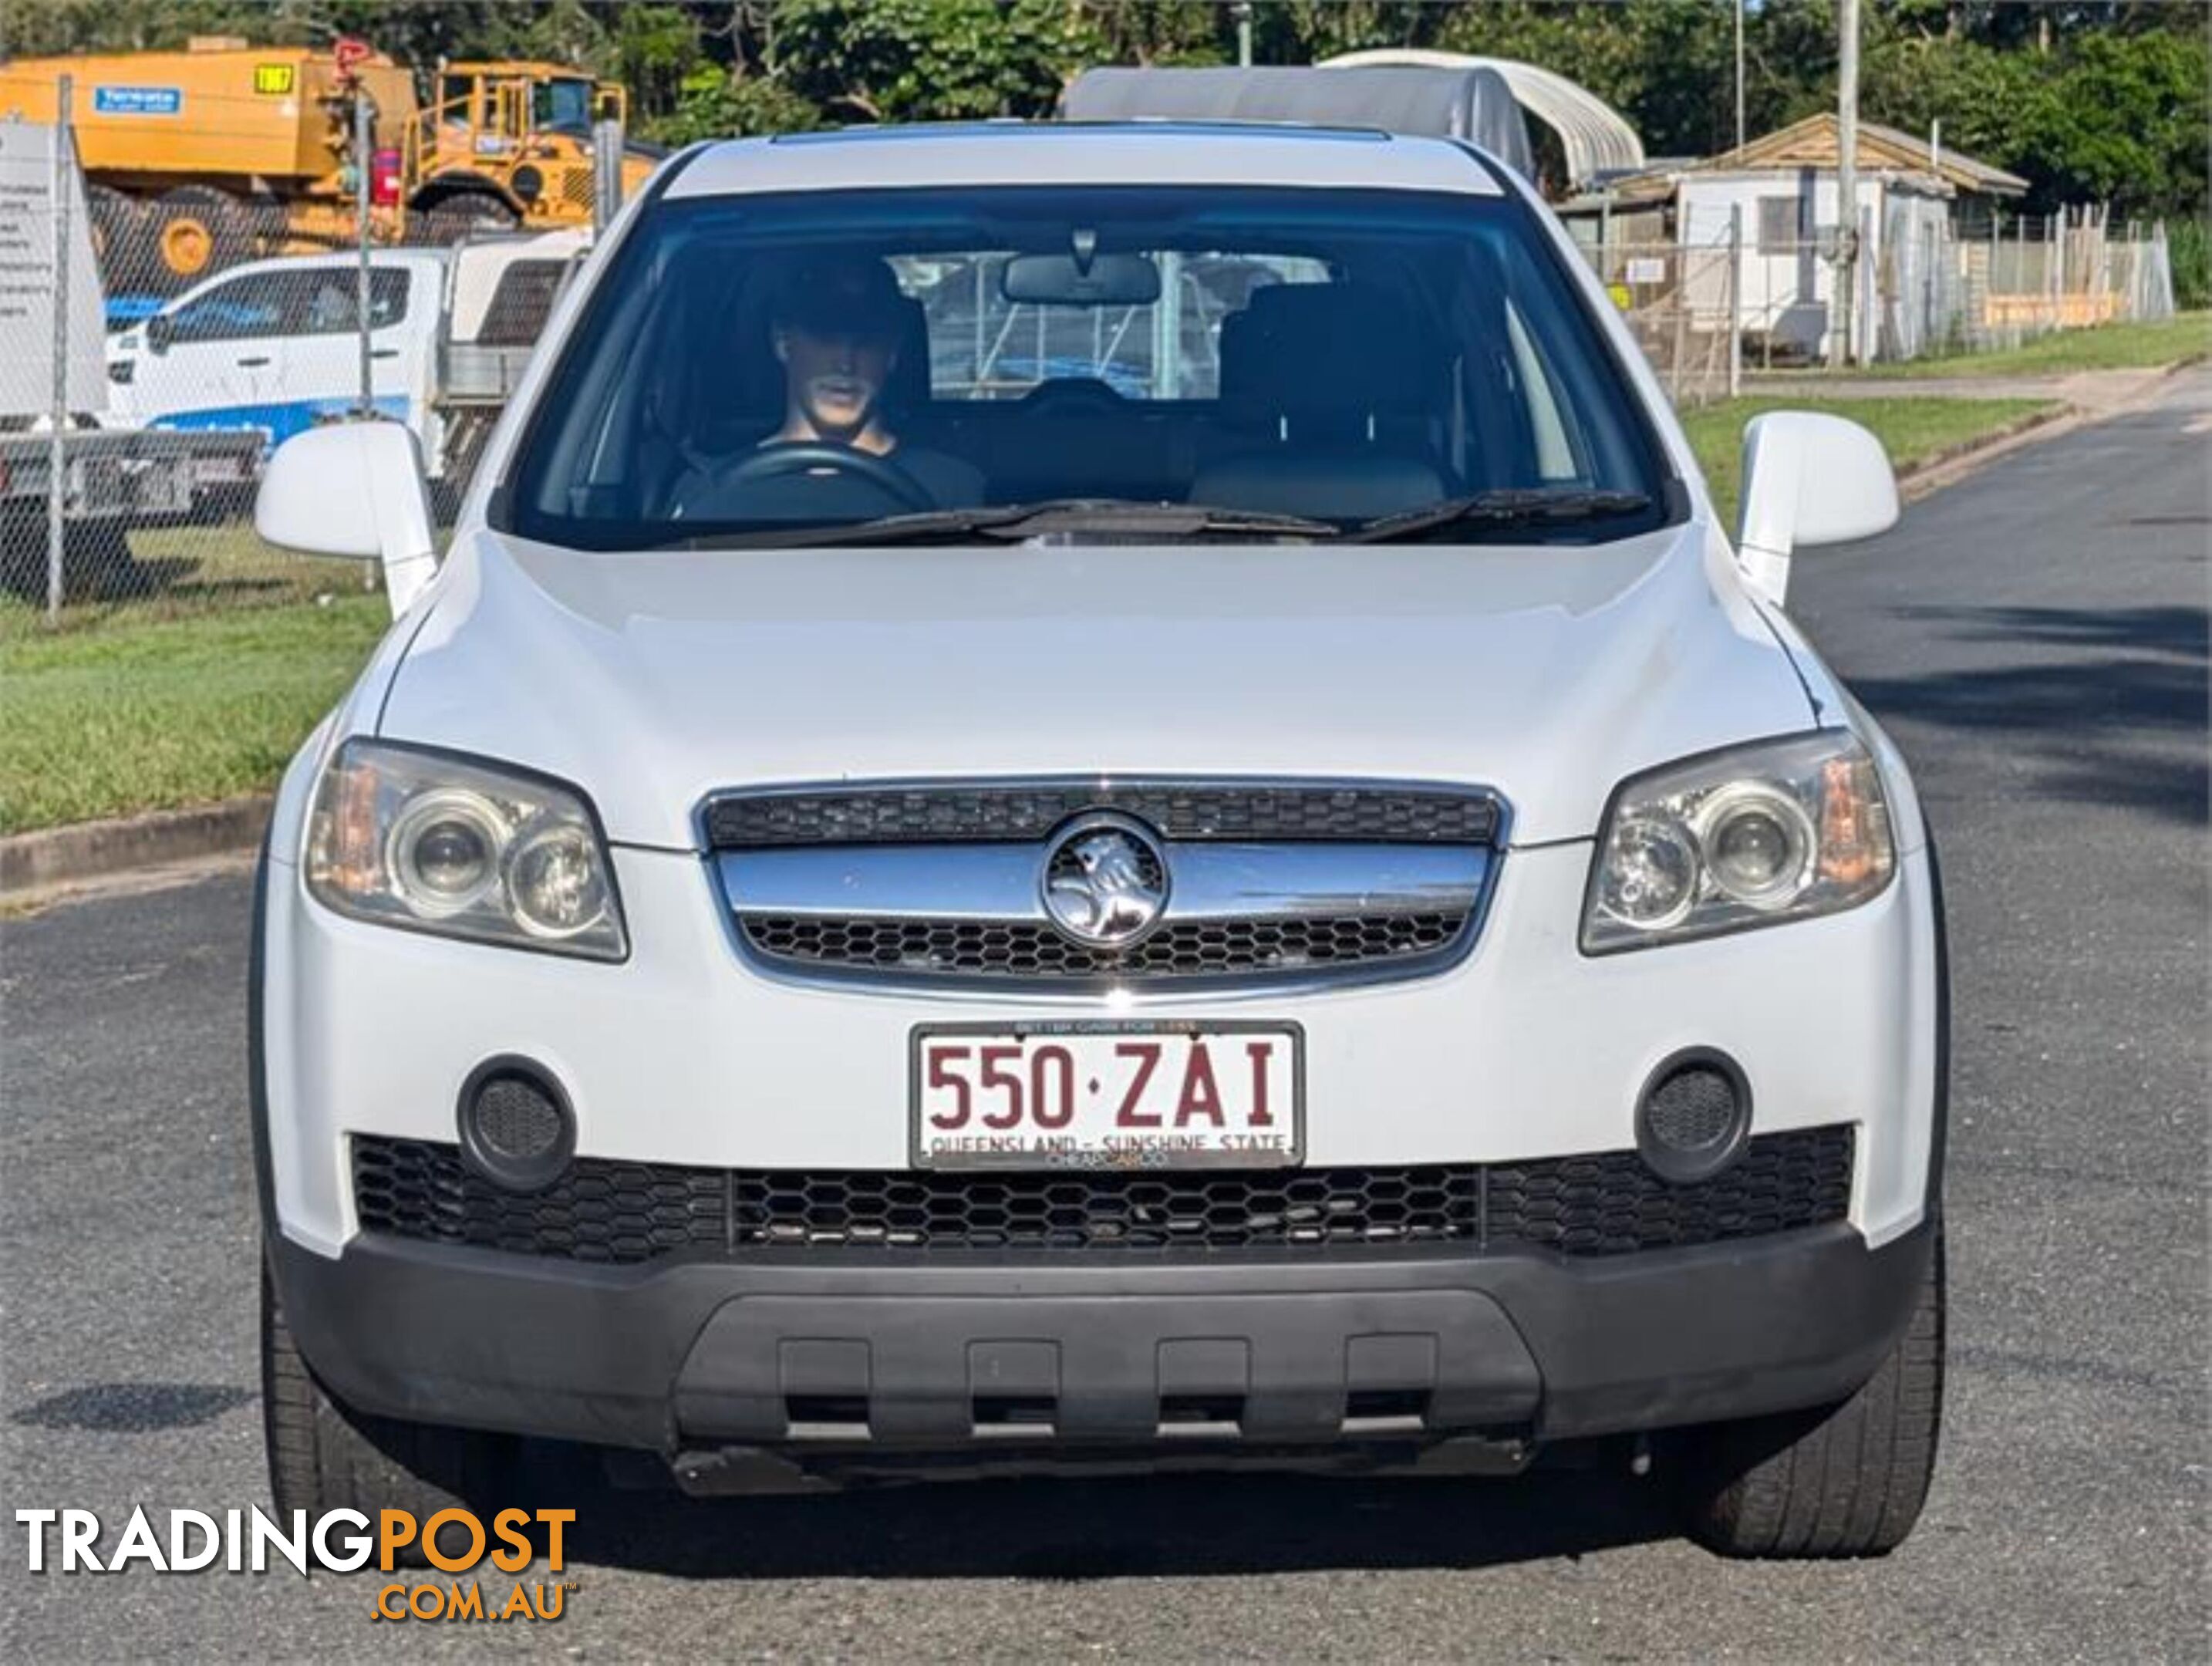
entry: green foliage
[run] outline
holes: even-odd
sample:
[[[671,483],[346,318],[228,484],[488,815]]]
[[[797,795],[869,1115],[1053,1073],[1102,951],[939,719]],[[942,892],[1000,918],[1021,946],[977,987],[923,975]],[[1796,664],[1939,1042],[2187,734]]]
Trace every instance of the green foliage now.
[[[781,0],[771,13],[778,60],[793,88],[836,119],[889,122],[1048,115],[1085,38],[1078,16],[1062,0]]]
[[[2076,373],[2168,366],[2203,357],[2212,350],[2212,315],[2197,311],[2156,321],[2112,323],[2088,328],[2063,330],[2039,336],[2014,349],[1936,356],[1879,364],[1850,373],[1850,380],[1861,382],[1937,379],[1953,380],[2068,375]]]
[[[291,753],[352,680],[390,621],[384,597],[356,593],[323,605],[272,607],[170,621],[109,620],[98,630],[0,639],[0,832],[216,800],[271,787]]]
[[[2212,307],[2212,231],[2200,215],[2176,218],[2167,222],[2169,253],[2176,306],[2185,310]]]
[[[682,8],[669,4],[634,4],[614,13],[611,31],[599,65],[602,72],[623,82],[629,91],[633,120],[641,126],[677,109],[684,87],[705,64],[706,55],[696,20]]]
[[[699,66],[684,78],[674,108],[668,115],[641,124],[641,137],[672,146],[707,138],[811,130],[821,124],[817,106],[781,82],[765,75],[738,76],[710,64]]]
[[[2113,31],[2074,34],[2051,52],[2005,51],[1976,41],[1893,36],[1871,47],[1864,67],[1864,105],[1868,116],[1922,134],[1940,118],[1946,144],[2027,177],[2033,186],[2026,208],[2045,212],[2068,203],[2110,202],[2120,215],[2175,212],[2206,200],[2206,106],[2212,68],[2203,34]]]

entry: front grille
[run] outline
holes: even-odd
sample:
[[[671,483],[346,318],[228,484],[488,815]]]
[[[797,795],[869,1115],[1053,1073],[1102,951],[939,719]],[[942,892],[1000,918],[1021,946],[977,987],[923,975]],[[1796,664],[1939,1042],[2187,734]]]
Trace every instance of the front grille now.
[[[1759,1236],[1844,1219],[1848,1212],[1853,1166],[1853,1130],[1842,1126],[1756,1137],[1736,1162],[1711,1180],[1678,1185],[1658,1177],[1631,1151],[1490,1166],[1485,1174],[1488,1243],[1533,1245],[1576,1256],[1601,1256]]]
[[[745,915],[739,920],[748,946],[766,959],[809,968],[840,968],[1006,977],[1197,976],[1338,966],[1435,954],[1450,945],[1468,922],[1464,912],[1196,921],[1170,923],[1133,947],[1115,952],[1089,949],[1068,940],[1049,927],[1016,921],[909,921]]]
[[[1112,986],[1417,978],[1441,970],[1468,948],[1504,842],[1504,807],[1486,788],[1416,784],[1241,779],[1044,777],[981,782],[901,782],[753,789],[714,798],[703,818],[727,908],[749,958],[767,969],[885,986],[939,982]],[[1079,922],[1108,908],[1113,897],[1153,926],[1139,941],[1109,950],[1088,941]]]
[[[466,1169],[453,1145],[358,1135],[352,1142],[356,1213],[362,1230],[410,1238],[590,1262],[636,1263],[678,1256],[778,1255],[823,1246],[898,1253],[943,1250],[1086,1251],[1268,1250],[1361,1253],[1415,1245],[1457,1245],[1473,1252],[1537,1248],[1571,1256],[1600,1256],[1759,1236],[1845,1219],[1854,1161],[1854,1130],[1838,1126],[1759,1135],[1722,1176],[1685,1186],[1660,1180],[1630,1151],[1511,1164],[1146,1173],[1054,1172],[963,1175],[921,1171],[740,1170],[581,1158],[551,1188],[526,1195],[501,1190]]]
[[[709,844],[719,850],[799,845],[1037,841],[1080,812],[1110,810],[1139,818],[1170,840],[1298,841],[1485,844],[1498,834],[1498,808],[1490,795],[1462,788],[1331,784],[1074,781],[964,787],[927,783],[731,794],[709,803],[705,819]]]
[[[356,1211],[362,1229],[408,1238],[473,1245],[518,1253],[599,1262],[639,1262],[678,1251],[720,1251],[727,1247],[728,1193],[723,1171],[705,1168],[579,1159],[551,1187],[520,1195],[493,1185],[464,1165],[454,1144],[358,1136],[353,1141]]]

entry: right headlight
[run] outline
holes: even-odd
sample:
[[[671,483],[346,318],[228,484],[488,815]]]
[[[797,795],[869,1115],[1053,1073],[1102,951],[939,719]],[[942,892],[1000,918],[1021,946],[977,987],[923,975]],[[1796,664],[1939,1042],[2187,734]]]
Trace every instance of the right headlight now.
[[[548,779],[485,761],[356,738],[345,742],[325,768],[311,817],[305,869],[308,891],[326,906],[356,918],[437,934],[617,962],[627,954],[626,933],[607,852],[589,807],[574,790]]]
[[[1596,954],[1685,940],[1834,912],[1863,903],[1887,886],[1896,865],[1887,808],[1873,758],[1849,731],[1834,731],[1758,744],[1671,765],[1630,779],[1618,790],[1601,833],[1586,897],[1580,939],[1584,952]]]

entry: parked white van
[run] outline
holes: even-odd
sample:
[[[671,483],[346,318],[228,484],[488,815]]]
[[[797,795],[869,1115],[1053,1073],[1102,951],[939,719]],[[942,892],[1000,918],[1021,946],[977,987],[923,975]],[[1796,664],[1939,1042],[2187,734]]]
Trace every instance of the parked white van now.
[[[141,324],[110,340],[107,360],[113,413],[126,424],[173,429],[262,429],[272,447],[356,405],[360,396],[357,254],[277,258],[231,267],[182,294]],[[370,283],[372,388],[377,410],[414,429],[434,469],[443,451],[433,395],[448,252],[411,248],[372,252]]]

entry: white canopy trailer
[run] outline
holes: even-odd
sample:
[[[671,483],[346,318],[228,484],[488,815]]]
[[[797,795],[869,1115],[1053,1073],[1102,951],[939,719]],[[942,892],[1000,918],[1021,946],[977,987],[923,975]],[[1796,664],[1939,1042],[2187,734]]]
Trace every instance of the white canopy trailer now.
[[[1565,191],[1572,193],[1612,174],[1642,170],[1647,162],[1640,137],[1625,118],[1586,88],[1554,71],[1518,60],[1407,48],[1357,52],[1326,60],[1322,67],[1334,70],[1405,66],[1450,70],[1486,70],[1501,76],[1522,111],[1557,135],[1566,167]]]
[[[1081,74],[1063,95],[1060,115],[1067,121],[1110,121],[1143,119],[1306,124],[1462,138],[1479,145],[1524,177],[1534,178],[1534,156],[1519,106],[1504,77],[1494,69],[1472,64],[1446,67],[1398,65],[1328,71],[1300,67],[1170,69],[1100,68]]]

